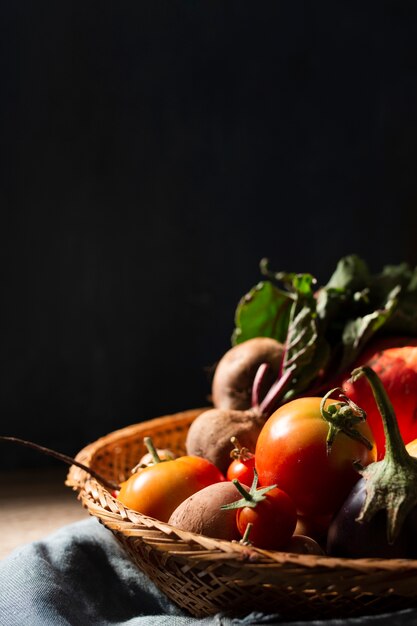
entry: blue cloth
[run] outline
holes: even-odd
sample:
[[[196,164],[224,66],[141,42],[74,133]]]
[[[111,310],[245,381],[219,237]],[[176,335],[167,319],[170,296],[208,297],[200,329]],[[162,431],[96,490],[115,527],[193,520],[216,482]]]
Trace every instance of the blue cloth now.
[[[0,626],[119,626],[235,626],[287,624],[276,615],[251,614],[242,619],[234,619],[222,614],[200,619],[190,617],[168,600],[132,563],[109,531],[103,527],[94,519],[88,519],[65,527],[45,539],[19,548],[0,563]],[[417,611],[407,610],[395,614],[357,619],[337,619],[325,621],[292,622],[290,626],[409,626],[417,624]]]

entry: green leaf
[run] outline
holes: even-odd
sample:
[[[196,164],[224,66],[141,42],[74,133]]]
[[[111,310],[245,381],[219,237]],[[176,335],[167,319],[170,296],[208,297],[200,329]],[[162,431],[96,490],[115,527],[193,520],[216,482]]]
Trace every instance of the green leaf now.
[[[344,328],[342,339],[344,346],[343,354],[339,369],[339,371],[345,371],[355,359],[372,336],[383,326],[384,326],[393,314],[398,305],[401,288],[398,284],[389,293],[383,306],[363,316],[348,321]]]
[[[279,272],[269,270],[269,260],[265,258],[260,261],[260,269],[262,274],[271,280],[283,284],[287,291],[309,298],[313,297],[313,286],[317,282],[314,276],[308,273],[298,273],[281,271]]]
[[[315,312],[314,306],[303,306],[291,321],[289,325],[283,361],[283,372],[290,370],[293,372],[292,383],[292,387],[286,395],[286,399],[306,389],[313,379],[316,378],[319,372],[327,363],[330,353],[326,342],[324,338],[319,336],[319,332],[317,316]]]
[[[342,291],[360,291],[369,285],[370,275],[367,264],[360,258],[356,255],[350,255],[340,259],[333,274],[325,287],[329,289],[334,289]]]
[[[398,307],[385,325],[384,329],[387,333],[411,335],[417,335],[417,267],[412,271],[410,270],[407,272],[408,284],[401,292],[399,299]]]
[[[316,308],[317,314],[319,318],[327,323],[337,315],[343,305],[345,305],[348,299],[346,294],[342,289],[327,287],[319,290],[317,295]]]
[[[328,365],[331,355],[331,351],[329,343],[323,337],[319,335],[316,342],[314,354],[311,355],[311,360],[307,363],[305,362],[302,367],[300,367],[292,386],[284,396],[284,401],[288,401],[303,391],[309,388],[312,383],[316,380],[318,376],[322,375]]]
[[[235,329],[231,340],[234,345],[258,336],[272,337],[285,345],[282,374],[287,374],[283,397],[287,400],[337,372],[329,370],[329,364],[338,361],[340,373],[348,368],[376,333],[380,336],[396,333],[417,336],[417,269],[410,269],[407,263],[385,266],[379,274],[371,274],[365,261],[353,253],[340,259],[328,283],[314,291],[316,280],[309,273],[275,272],[269,270],[267,258],[261,261],[261,274],[266,278],[240,300],[235,315]]]
[[[232,346],[255,337],[271,337],[280,342],[284,342],[286,338],[289,320],[290,311],[293,300],[292,296],[280,290],[269,281],[260,283],[250,290],[248,294],[242,297],[237,307],[235,315],[235,329],[232,336]]]

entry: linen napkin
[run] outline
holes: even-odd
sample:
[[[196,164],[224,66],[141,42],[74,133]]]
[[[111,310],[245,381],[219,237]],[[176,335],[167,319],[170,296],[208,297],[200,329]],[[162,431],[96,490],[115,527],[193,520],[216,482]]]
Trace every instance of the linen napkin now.
[[[220,613],[211,617],[198,619],[188,615],[170,601],[130,560],[112,534],[96,520],[92,518],[66,526],[42,540],[29,544],[17,549],[0,563],[0,626],[9,626],[178,626],[246,626],[260,624],[287,626],[413,626],[417,625],[417,610],[407,610],[397,613],[362,618],[289,623],[276,615],[254,613],[238,619]]]

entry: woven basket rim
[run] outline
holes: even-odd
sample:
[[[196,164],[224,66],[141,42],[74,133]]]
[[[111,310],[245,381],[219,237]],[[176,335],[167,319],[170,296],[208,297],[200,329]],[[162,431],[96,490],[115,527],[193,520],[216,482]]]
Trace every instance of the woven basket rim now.
[[[103,486],[99,482],[84,471],[73,465],[67,474],[66,485],[78,491],[78,497],[91,515],[95,517],[111,530],[117,527],[118,532],[131,535],[137,531],[139,536],[144,532],[155,530],[163,533],[173,541],[180,540],[190,545],[190,554],[182,550],[181,554],[186,557],[193,552],[191,545],[200,546],[195,552],[199,554],[203,551],[216,552],[218,558],[232,559],[237,557],[241,566],[247,564],[294,565],[309,569],[328,568],[335,569],[339,568],[355,570],[363,574],[374,570],[400,572],[417,570],[417,559],[373,558],[346,558],[323,555],[302,554],[280,551],[260,549],[253,546],[246,546],[239,543],[213,538],[182,530],[128,508],[123,505]],[[192,409],[128,425],[104,435],[82,448],[74,458],[89,467],[97,452],[112,441],[128,439],[139,432],[171,424],[175,427],[175,421],[194,417],[209,407],[205,407],[198,409]],[[107,501],[113,502],[115,506],[110,515],[107,510],[91,498],[90,493],[103,493]],[[167,552],[178,554],[180,552],[167,548]],[[103,522],[101,512],[106,518]]]

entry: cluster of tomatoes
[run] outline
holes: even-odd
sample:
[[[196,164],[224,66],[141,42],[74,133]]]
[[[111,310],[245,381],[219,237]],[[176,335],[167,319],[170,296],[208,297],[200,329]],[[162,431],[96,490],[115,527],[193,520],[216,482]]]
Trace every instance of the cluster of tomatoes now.
[[[353,437],[340,431],[329,448],[329,424],[323,417],[323,411],[332,406],[340,406],[339,401],[314,397],[298,398],[283,405],[268,419],[259,436],[254,456],[235,460],[228,469],[228,478],[245,479],[248,472],[256,468],[261,485],[277,484],[280,488],[275,491],[289,496],[297,513],[297,532],[310,535],[321,540],[332,518],[342,505],[360,476],[353,465],[354,460],[362,467],[376,460],[376,450],[371,430],[365,421],[359,420],[355,427],[361,436]],[[279,535],[283,526],[277,518],[263,513],[259,507],[259,514],[254,510],[252,515],[263,533],[276,534],[276,545],[282,541]],[[291,508],[287,507],[287,519],[292,517]],[[280,497],[272,491],[268,497]]]
[[[210,462],[200,457],[186,456],[159,462],[156,457],[151,465],[140,469],[122,484],[118,497],[125,505],[148,516],[167,522],[175,508],[189,496],[209,485],[227,480],[235,482],[236,486],[243,495],[239,505],[234,505],[239,533],[243,538],[250,527],[250,542],[255,546],[268,549],[284,549],[299,523],[304,529],[323,528],[323,521],[329,520],[342,504],[359,477],[351,462],[356,461],[364,467],[377,458],[370,429],[364,421],[355,426],[363,439],[371,442],[367,447],[361,439],[351,437],[343,432],[338,433],[329,451],[329,425],[323,418],[322,409],[335,403],[330,399],[323,403],[321,398],[298,398],[283,405],[268,419],[259,436],[255,452],[239,449],[235,442],[231,463],[225,476]]]

